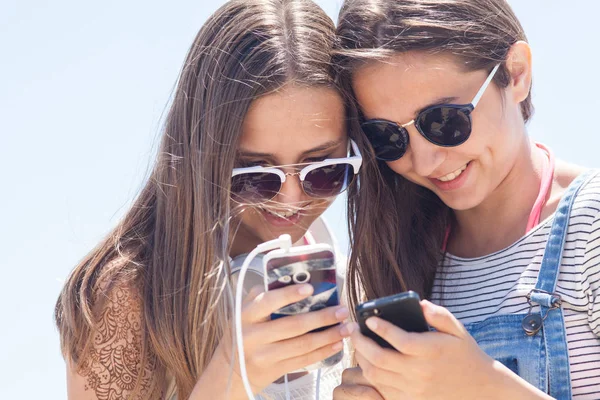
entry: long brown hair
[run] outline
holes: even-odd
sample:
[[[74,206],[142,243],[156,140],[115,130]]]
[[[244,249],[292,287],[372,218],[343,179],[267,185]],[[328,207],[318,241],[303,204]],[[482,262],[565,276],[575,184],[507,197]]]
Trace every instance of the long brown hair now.
[[[162,371],[168,371],[174,376],[179,398],[187,398],[210,360],[231,316],[231,304],[228,256],[232,233],[229,189],[242,123],[252,101],[291,82],[301,85],[335,87],[330,52],[335,35],[333,21],[311,0],[231,0],[215,12],[201,28],[187,55],[166,120],[158,157],[150,177],[124,219],[72,272],[57,302],[55,316],[60,333],[63,355],[77,364],[84,357],[94,326],[94,313],[99,290],[105,293],[104,283],[114,284],[126,280],[140,293],[143,318],[142,361],[152,354]]]
[[[355,101],[351,84],[353,71],[366,63],[383,61],[396,54],[414,50],[450,54],[468,71],[491,68],[496,64],[505,61],[511,46],[519,40],[527,40],[518,20],[505,0],[345,0],[340,13],[337,30],[338,39],[334,55],[339,83],[351,101]],[[352,306],[360,301],[360,292],[370,299],[410,289],[419,292],[425,299],[430,296],[435,275],[443,257],[441,250],[447,226],[451,223],[452,213],[433,192],[410,182],[394,172],[384,162],[376,163],[372,151],[364,154],[360,191],[349,198],[349,228],[353,245],[348,274],[349,293]],[[510,77],[503,63],[493,82],[503,89],[510,83]],[[520,106],[525,122],[529,119],[534,109],[529,96]],[[361,118],[359,110],[350,108],[354,130]]]

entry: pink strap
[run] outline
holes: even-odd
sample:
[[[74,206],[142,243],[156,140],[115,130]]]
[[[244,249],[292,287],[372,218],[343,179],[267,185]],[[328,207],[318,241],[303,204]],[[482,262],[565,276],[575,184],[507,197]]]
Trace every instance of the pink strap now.
[[[555,165],[555,160],[553,152],[543,144],[535,142],[535,145],[546,153],[548,157],[548,163],[545,162],[542,170],[542,176],[540,190],[529,217],[526,232],[527,233],[540,223],[541,213],[551,187],[554,175]],[[450,226],[448,226],[445,235],[441,251],[446,252],[450,234]]]
[[[449,239],[450,235],[450,226],[448,226],[446,230],[444,240],[442,246],[442,252],[446,252]]]
[[[542,177],[540,190],[531,212],[528,222],[526,230],[527,233],[540,223],[540,220],[543,207],[546,203],[547,197],[551,187],[554,175],[555,163],[554,155],[551,150],[542,144],[536,142],[536,146],[544,151],[548,157],[548,166],[545,162],[542,172]]]

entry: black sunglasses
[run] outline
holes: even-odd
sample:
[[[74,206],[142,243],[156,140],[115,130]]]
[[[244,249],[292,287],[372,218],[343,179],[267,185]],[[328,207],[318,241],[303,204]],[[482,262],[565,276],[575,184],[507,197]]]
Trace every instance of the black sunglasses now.
[[[422,136],[432,143],[444,147],[452,147],[457,146],[467,141],[470,136],[472,128],[471,114],[483,95],[501,64],[497,64],[492,70],[470,104],[459,105],[455,104],[441,104],[428,107],[418,113],[416,118],[405,124],[400,124],[396,122],[382,119],[372,119],[364,121],[361,125],[362,129],[373,148],[377,159],[384,161],[394,161],[400,159],[405,153],[409,143],[409,136],[406,127],[413,123]]]

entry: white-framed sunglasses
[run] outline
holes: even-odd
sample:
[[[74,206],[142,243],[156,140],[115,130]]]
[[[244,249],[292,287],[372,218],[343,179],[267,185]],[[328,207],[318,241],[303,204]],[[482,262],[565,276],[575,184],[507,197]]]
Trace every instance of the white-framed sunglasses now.
[[[316,162],[265,167],[261,166],[256,166],[244,168],[234,168],[232,172],[231,193],[234,200],[240,203],[256,204],[265,202],[274,198],[281,189],[288,176],[298,176],[300,180],[303,191],[309,196],[317,198],[324,198],[336,196],[346,190],[354,180],[359,171],[362,164],[362,156],[355,142],[351,138],[348,147],[348,156],[343,158],[334,158]],[[286,172],[281,168],[289,168],[296,169],[296,172]],[[298,170],[301,165],[305,167]],[[351,150],[354,155],[350,155]]]

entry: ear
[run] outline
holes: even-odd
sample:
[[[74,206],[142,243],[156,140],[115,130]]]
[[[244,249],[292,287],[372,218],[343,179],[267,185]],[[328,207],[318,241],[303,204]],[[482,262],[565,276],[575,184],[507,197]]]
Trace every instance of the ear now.
[[[513,99],[516,103],[520,103],[526,99],[530,92],[532,79],[532,62],[531,49],[528,43],[521,41],[514,43],[508,53],[506,64],[507,69],[511,79],[510,86]]]

